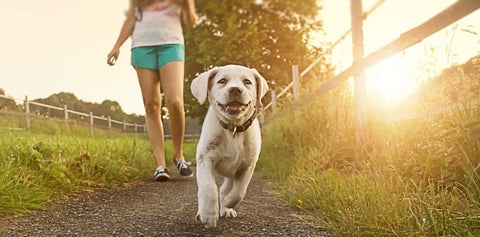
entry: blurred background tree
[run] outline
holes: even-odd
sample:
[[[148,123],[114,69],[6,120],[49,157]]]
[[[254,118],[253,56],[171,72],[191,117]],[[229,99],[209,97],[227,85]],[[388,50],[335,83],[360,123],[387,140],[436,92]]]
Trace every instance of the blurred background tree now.
[[[45,98],[36,99],[33,101],[45,104],[62,108],[66,105],[69,110],[76,111],[89,114],[91,111],[94,115],[106,117],[110,116],[112,120],[123,121],[131,123],[145,124],[144,116],[133,114],[126,114],[121,107],[121,105],[116,101],[108,100],[104,100],[101,104],[95,103],[87,102],[80,100],[72,93],[64,92],[60,92],[51,95]],[[32,106],[31,111],[38,114],[51,116],[63,118],[64,114],[64,111],[52,110],[47,108],[36,106]]]
[[[186,77],[185,96],[186,110],[189,115],[195,117],[201,117],[205,114],[207,106],[200,106],[190,93],[190,83],[198,74],[216,66],[222,66],[228,64],[238,64],[257,69],[269,82],[270,88],[280,90],[291,82],[291,68],[294,64],[299,65],[300,70],[306,67],[325,50],[308,44],[312,39],[312,32],[322,31],[322,23],[316,19],[321,8],[317,4],[317,0],[305,0],[300,3],[296,1],[272,0],[197,0],[196,4],[199,21],[195,29],[184,28],[186,48]],[[319,64],[325,64],[325,60]]]
[[[10,110],[17,111],[21,108],[15,103],[15,101],[9,99],[1,98],[0,99],[0,110]],[[4,89],[0,88],[0,95],[5,95],[5,93]]]

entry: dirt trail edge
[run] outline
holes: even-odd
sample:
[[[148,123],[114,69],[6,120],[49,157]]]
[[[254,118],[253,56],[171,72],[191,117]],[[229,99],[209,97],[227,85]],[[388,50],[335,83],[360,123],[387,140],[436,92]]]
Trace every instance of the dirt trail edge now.
[[[170,182],[160,183],[147,180],[138,184],[125,188],[117,188],[106,190],[99,190],[83,195],[79,195],[56,201],[48,205],[45,210],[22,215],[8,215],[0,217],[0,236],[332,236],[332,232],[320,228],[315,225],[315,219],[307,214],[286,204],[274,190],[268,181],[257,177],[253,178],[249,187],[244,201],[236,209],[239,217],[231,219],[220,218],[216,229],[206,229],[194,219],[198,202],[196,196],[197,190],[195,178],[183,179],[174,176]]]

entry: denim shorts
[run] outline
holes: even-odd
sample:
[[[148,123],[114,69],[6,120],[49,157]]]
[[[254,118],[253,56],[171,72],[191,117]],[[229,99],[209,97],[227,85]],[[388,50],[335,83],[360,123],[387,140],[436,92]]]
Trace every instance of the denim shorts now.
[[[158,70],[167,63],[174,61],[178,61],[185,62],[185,50],[183,44],[164,44],[166,45],[148,46],[142,46],[133,48],[131,52],[131,64],[135,67],[145,68],[154,70]]]

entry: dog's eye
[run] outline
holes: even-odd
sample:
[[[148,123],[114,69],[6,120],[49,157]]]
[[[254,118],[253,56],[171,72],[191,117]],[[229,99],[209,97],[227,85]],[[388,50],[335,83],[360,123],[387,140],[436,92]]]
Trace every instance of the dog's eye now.
[[[216,83],[221,84],[226,84],[227,82],[228,81],[224,78],[221,79]]]
[[[253,83],[248,79],[244,79],[243,82],[245,85],[250,85]]]

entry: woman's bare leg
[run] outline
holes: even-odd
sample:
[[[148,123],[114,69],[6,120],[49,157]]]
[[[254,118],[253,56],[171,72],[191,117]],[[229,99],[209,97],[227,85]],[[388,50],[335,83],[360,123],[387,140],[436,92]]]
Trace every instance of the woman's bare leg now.
[[[183,159],[183,152],[182,148],[183,144],[185,128],[185,123],[184,100],[183,96],[184,76],[184,63],[180,61],[172,61],[161,67],[159,71],[165,97],[165,101],[169,114],[169,127],[174,150],[174,157],[176,160]]]
[[[157,166],[167,167],[165,160],[164,147],[164,134],[161,116],[161,104],[160,81],[159,73],[157,71],[143,68],[136,68],[136,70],[141,90],[146,114],[146,121],[147,131],[153,152],[156,160]]]

